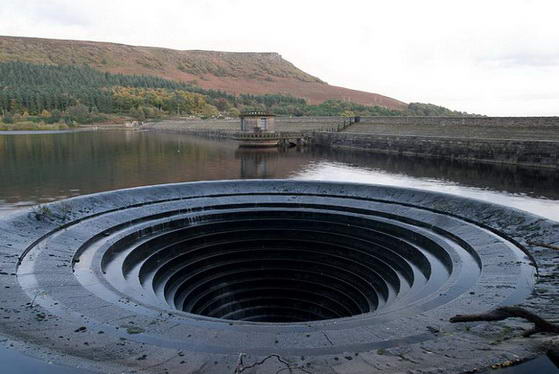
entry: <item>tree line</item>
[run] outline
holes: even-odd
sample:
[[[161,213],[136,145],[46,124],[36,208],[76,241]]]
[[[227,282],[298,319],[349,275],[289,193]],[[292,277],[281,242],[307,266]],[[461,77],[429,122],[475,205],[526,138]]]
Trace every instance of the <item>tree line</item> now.
[[[193,115],[201,117],[236,116],[242,111],[251,110],[262,110],[269,111],[277,115],[300,116],[321,116],[360,115],[364,116],[419,115],[457,115],[461,113],[428,104],[410,104],[410,109],[406,112],[392,110],[376,106],[368,106],[337,100],[330,100],[318,105],[309,105],[304,99],[278,94],[255,95],[245,94],[235,96],[219,90],[208,90],[188,84],[152,76],[116,74],[98,71],[86,65],[73,66],[42,65],[19,62],[0,63],[0,111],[6,123],[15,117],[24,115],[49,122],[61,121],[85,123],[101,119],[104,114],[128,115],[138,119],[153,118],[171,115]]]

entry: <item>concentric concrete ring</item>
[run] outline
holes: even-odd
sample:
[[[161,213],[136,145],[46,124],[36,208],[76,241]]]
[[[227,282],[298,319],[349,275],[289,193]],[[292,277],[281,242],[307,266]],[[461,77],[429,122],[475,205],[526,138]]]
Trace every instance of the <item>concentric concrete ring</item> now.
[[[497,355],[487,338],[447,323],[454,314],[480,313],[498,306],[530,302],[551,306],[550,301],[533,295],[537,262],[547,264],[554,244],[559,241],[558,224],[514,209],[448,195],[409,189],[367,185],[276,180],[255,180],[173,184],[114,191],[74,198],[42,206],[0,220],[0,234],[2,302],[0,332],[15,342],[26,342],[25,352],[50,358],[55,361],[103,372],[174,372],[178,373],[277,372],[394,372],[440,368],[457,372],[485,366],[502,359],[502,352]],[[532,347],[519,345],[511,354],[521,358],[532,354]],[[447,359],[458,351],[469,353],[457,360]]]

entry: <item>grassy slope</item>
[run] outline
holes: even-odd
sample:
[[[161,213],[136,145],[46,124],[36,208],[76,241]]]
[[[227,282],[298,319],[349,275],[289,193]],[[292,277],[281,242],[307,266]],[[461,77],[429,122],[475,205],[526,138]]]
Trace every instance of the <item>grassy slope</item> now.
[[[300,70],[276,53],[249,53],[202,51],[183,51],[160,48],[131,46],[119,44],[94,42],[0,36],[0,62],[11,61],[20,61],[41,64],[71,65],[76,64],[86,64],[97,69],[114,73],[153,75],[184,82],[190,82],[208,89],[218,89],[237,94],[244,93],[252,93],[256,94],[273,93],[289,94],[307,99],[313,105],[329,99],[349,100],[361,104],[383,106],[392,109],[406,109],[406,103],[381,95],[332,86]]]

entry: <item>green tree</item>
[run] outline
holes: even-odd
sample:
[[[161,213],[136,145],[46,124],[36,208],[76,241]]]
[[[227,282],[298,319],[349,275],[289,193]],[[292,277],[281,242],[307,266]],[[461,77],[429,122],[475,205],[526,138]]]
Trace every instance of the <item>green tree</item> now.
[[[131,110],[130,108],[130,113],[129,113],[132,118],[139,121],[144,121],[146,117],[144,111],[140,108],[132,108]]]
[[[7,113],[2,117],[2,121],[6,124],[10,124],[14,123],[14,119],[11,113]]]
[[[66,112],[66,116],[68,120],[83,124],[90,122],[90,115],[88,107],[79,103],[69,107]]]

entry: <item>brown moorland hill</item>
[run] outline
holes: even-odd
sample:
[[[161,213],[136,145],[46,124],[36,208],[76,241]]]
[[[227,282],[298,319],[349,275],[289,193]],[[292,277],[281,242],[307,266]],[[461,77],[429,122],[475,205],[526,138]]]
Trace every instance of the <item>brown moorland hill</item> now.
[[[329,99],[346,100],[365,105],[376,105],[399,110],[405,110],[407,105],[400,101],[382,95],[329,85],[317,78],[299,69],[276,53],[228,52],[189,50],[182,51],[162,48],[134,46],[113,43],[35,38],[0,36],[0,62],[19,61],[40,64],[67,65],[86,64],[99,70],[114,73],[153,75],[177,81],[191,83],[206,89],[216,89],[235,94],[286,94],[306,99],[312,104],[317,104]]]

